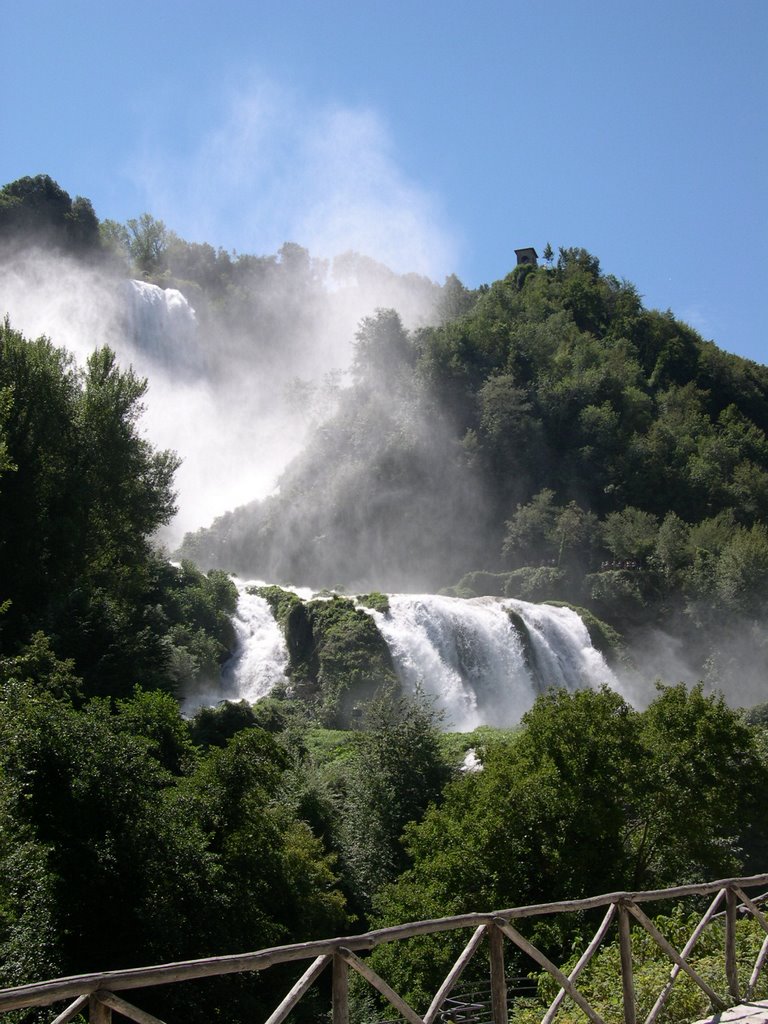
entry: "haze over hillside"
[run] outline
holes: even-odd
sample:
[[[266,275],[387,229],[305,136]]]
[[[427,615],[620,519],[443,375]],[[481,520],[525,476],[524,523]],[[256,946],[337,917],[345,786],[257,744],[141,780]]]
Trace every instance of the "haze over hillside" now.
[[[370,257],[348,251],[330,262],[315,259],[300,245],[286,241],[274,255],[233,254],[206,244],[186,243],[148,213],[124,225],[98,220],[88,199],[73,199],[48,177],[39,175],[5,187],[0,198],[0,295],[14,326],[33,338],[44,333],[74,354],[82,364],[96,345],[110,344],[122,362],[150,379],[143,423],[154,443],[178,451],[183,461],[176,478],[180,510],[162,539],[173,547],[187,530],[205,525],[216,515],[274,488],[278,473],[300,448],[308,430],[332,410],[350,362],[353,337],[359,320],[379,306],[397,306],[407,324],[416,327],[433,318],[443,289],[418,274],[396,274]]]

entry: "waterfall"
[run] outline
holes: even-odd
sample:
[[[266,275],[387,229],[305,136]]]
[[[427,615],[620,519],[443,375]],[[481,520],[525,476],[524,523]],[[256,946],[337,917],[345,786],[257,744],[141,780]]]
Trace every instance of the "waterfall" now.
[[[582,619],[571,609],[491,597],[464,599],[436,595],[390,594],[388,612],[363,609],[373,617],[390,650],[397,674],[406,693],[424,693],[443,714],[445,728],[467,732],[483,724],[507,726],[517,723],[539,694],[551,686],[572,690],[604,684],[619,685],[600,653],[593,647]],[[285,682],[288,657],[286,641],[265,599],[247,591],[258,584],[238,582],[240,597],[234,623],[238,639],[235,654],[224,669],[222,686],[216,694],[196,694],[194,706],[223,699],[256,701],[276,685]],[[289,588],[306,602],[312,595],[307,589]]]
[[[372,612],[391,651],[400,678],[407,692],[424,692],[444,712],[446,727],[467,732],[482,724],[507,725],[515,724],[532,705],[538,693],[552,685],[570,690],[617,681],[599,653],[593,648],[582,620],[570,609],[488,597],[463,599],[432,595],[392,595],[389,613]],[[524,625],[527,635],[522,637],[513,624],[509,611],[515,612]]]
[[[244,700],[253,703],[269,694],[276,685],[287,682],[285,673],[288,657],[285,639],[268,603],[264,598],[249,592],[250,587],[261,585],[255,581],[243,582],[235,579],[239,593],[237,610],[233,620],[236,638],[235,651],[222,670],[221,684],[215,688],[202,686],[187,694],[183,703],[184,714],[193,714],[198,707],[213,705],[223,700],[237,701]]]
[[[434,700],[437,707],[444,712],[446,727],[468,732],[480,725],[501,719],[505,724],[517,720],[530,704],[520,696],[531,691],[531,679],[524,662],[523,645],[502,605],[492,599],[462,599],[431,595],[391,595],[389,613],[372,612],[390,649],[399,676],[406,692],[420,691]]]
[[[579,615],[570,608],[534,604],[519,600],[510,599],[503,601],[503,605],[519,615],[526,627],[531,645],[531,668],[541,688],[558,687],[570,690],[607,683],[616,686],[618,682],[602,656],[592,645],[588,630]]]
[[[285,640],[268,603],[263,597],[248,592],[248,588],[256,584],[241,585],[237,611],[234,621],[237,638],[237,645],[235,653],[222,672],[225,688],[236,694],[238,699],[244,699],[253,702],[268,694],[276,684],[286,682],[285,671],[288,659]]]
[[[164,289],[144,281],[132,280],[127,282],[128,330],[134,344],[141,353],[162,367],[198,373],[204,368],[203,351],[199,341],[197,320],[195,312],[181,292],[172,288]]]

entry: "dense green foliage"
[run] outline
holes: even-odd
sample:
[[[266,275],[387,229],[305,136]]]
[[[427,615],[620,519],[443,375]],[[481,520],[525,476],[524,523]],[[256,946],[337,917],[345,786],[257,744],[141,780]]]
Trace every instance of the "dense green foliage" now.
[[[0,428],[7,467],[0,480],[0,602],[6,602],[0,625],[0,672],[8,678],[28,671],[43,633],[56,657],[72,661],[71,671],[83,681],[83,694],[128,695],[136,684],[173,690],[199,677],[215,677],[233,642],[231,619],[237,591],[224,572],[204,574],[189,562],[176,568],[153,551],[151,534],[174,513],[173,474],[179,462],[171,452],[155,451],[136,425],[147,383],[120,369],[107,348],[95,352],[82,372],[46,338],[28,341],[6,323],[0,326],[0,393],[8,396]]]
[[[46,174],[19,179],[0,188],[0,244],[9,249],[23,243],[51,247],[81,257],[91,257],[100,251],[99,223],[90,201],[79,196],[74,199]]]
[[[515,736],[486,747],[483,772],[464,775],[446,787],[442,804],[429,810],[421,823],[406,828],[405,845],[414,865],[377,895],[378,924],[587,896],[599,892],[662,887],[702,877],[723,877],[746,868],[762,869],[766,852],[768,764],[756,733],[719,699],[679,686],[663,690],[646,711],[638,714],[613,692],[551,693],[540,698]],[[425,1003],[460,951],[461,937],[433,937],[380,947],[372,956],[384,975],[418,1004]],[[533,935],[551,954],[562,957],[582,922],[562,917],[532,923]]]
[[[328,856],[309,828],[279,800],[287,756],[269,735],[256,727],[239,732],[224,748],[212,747],[205,756],[194,746],[174,700],[165,694],[140,692],[113,708],[98,698],[79,709],[26,685],[12,683],[3,688],[0,708],[0,977],[5,984],[47,976],[241,950],[337,931],[345,922],[344,904]],[[168,991],[156,998],[200,1021],[218,1013],[241,1018],[265,1010],[263,986],[224,981],[189,992]]]
[[[618,941],[614,940],[603,947],[579,979],[578,988],[607,1024],[623,1024],[624,1018],[620,986],[616,983],[620,975],[620,959]],[[636,928],[633,934],[633,964],[638,1018],[647,1016],[668,979],[671,962],[648,934]],[[727,992],[723,952],[725,936],[722,922],[715,922],[704,933],[689,961],[697,972],[716,992]],[[682,971],[660,1018],[663,1024],[690,1024],[711,1014],[709,999]],[[537,999],[516,1001],[511,1009],[510,1024],[539,1024],[557,991],[551,977],[539,978],[539,995]],[[740,978],[745,979],[750,976],[765,934],[755,921],[740,921],[737,925],[737,961]],[[679,907],[670,914],[660,915],[653,922],[677,950],[683,947],[698,922],[696,915],[687,915]],[[559,1024],[581,1024],[585,1015],[567,999],[557,1018]],[[768,994],[768,983],[764,977],[759,981],[753,1000],[765,999]],[[578,954],[569,959],[566,972],[574,967]]]
[[[338,840],[354,900],[366,915],[370,913],[372,898],[383,886],[392,881],[408,866],[409,859],[399,839],[407,824],[420,818],[429,805],[440,800],[442,788],[451,773],[442,756],[434,718],[428,707],[396,698],[390,694],[379,698],[369,707],[364,721],[365,729],[358,734],[349,765]]]

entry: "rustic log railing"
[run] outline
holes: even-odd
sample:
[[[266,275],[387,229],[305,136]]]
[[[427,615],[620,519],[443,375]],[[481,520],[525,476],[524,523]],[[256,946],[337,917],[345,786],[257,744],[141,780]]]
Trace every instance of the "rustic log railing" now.
[[[473,913],[394,926],[356,935],[283,946],[248,953],[62,978],[0,990],[0,1012],[70,1001],[51,1024],[64,1024],[86,1011],[91,1024],[110,1024],[113,1011],[139,1024],[164,1024],[158,1019],[115,993],[228,974],[261,971],[275,965],[311,959],[311,963],[264,1024],[279,1024],[289,1016],[315,981],[328,968],[332,973],[332,1024],[350,1024],[349,969],[359,974],[386,999],[402,1018],[414,1024],[435,1024],[443,1018],[443,1006],[469,963],[487,941],[490,970],[490,1018],[494,1024],[508,1024],[508,1013],[504,958],[505,939],[521,950],[560,984],[560,991],[542,1018],[542,1024],[551,1024],[563,1000],[568,997],[596,1024],[606,1024],[576,986],[579,976],[617,923],[622,977],[616,981],[623,994],[623,1017],[625,1024],[637,1024],[637,1011],[634,985],[631,930],[633,925],[642,927],[672,962],[670,974],[644,1024],[656,1021],[681,971],[707,996],[716,1011],[752,996],[768,956],[768,919],[744,890],[768,886],[768,874],[641,892],[619,892],[582,899],[519,907],[490,913]],[[387,943],[419,936],[470,928],[475,930],[422,1017],[358,955]],[[581,958],[568,976],[520,933],[512,922],[548,915],[592,910],[607,907],[605,916]],[[715,895],[685,946],[678,953],[642,910],[640,904]],[[703,932],[723,906],[725,923],[724,958],[727,992],[718,993],[692,967],[688,958]],[[752,916],[767,934],[747,981],[741,979],[737,968],[736,923],[739,910]]]

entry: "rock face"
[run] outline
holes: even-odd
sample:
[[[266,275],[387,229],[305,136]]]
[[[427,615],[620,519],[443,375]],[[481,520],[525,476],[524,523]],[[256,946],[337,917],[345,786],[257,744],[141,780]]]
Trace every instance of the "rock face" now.
[[[316,599],[304,602],[297,596],[276,587],[264,587],[259,592],[270,602],[274,613],[284,630],[288,652],[286,675],[295,694],[317,705],[322,722],[330,728],[349,728],[359,715],[359,709],[385,687],[400,688],[390,652],[371,615],[348,598],[334,595],[328,599]]]

